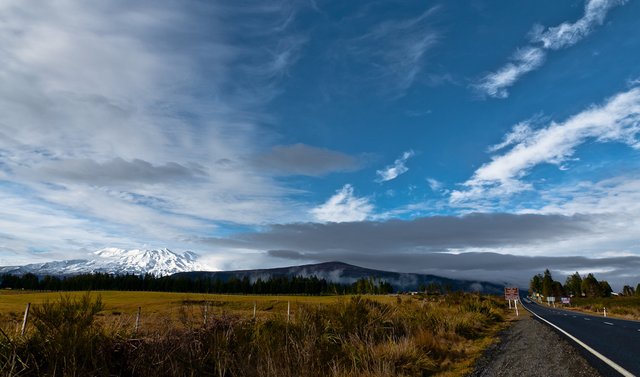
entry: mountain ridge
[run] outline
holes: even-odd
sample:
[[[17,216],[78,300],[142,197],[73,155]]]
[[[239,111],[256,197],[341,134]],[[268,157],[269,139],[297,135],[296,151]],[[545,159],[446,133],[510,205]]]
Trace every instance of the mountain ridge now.
[[[397,291],[415,291],[422,287],[434,284],[453,290],[474,291],[496,294],[502,293],[503,285],[486,281],[453,279],[429,274],[405,273],[379,270],[361,267],[338,261],[331,261],[318,263],[285,267],[224,271],[193,271],[177,273],[171,276],[194,279],[201,278],[218,279],[222,281],[227,281],[232,278],[243,279],[247,277],[252,283],[259,279],[266,280],[279,277],[315,277],[329,281],[346,284],[351,284],[362,278],[372,278],[387,281]]]
[[[198,255],[190,251],[179,253],[174,252],[167,248],[157,249],[134,249],[105,248],[92,252],[89,259],[74,259],[30,264],[19,266],[10,266],[0,267],[0,273],[20,274],[32,273],[38,275],[75,275],[88,273],[133,274],[139,275],[148,273],[153,275],[164,276],[184,271],[205,270],[210,267],[198,262]]]
[[[170,276],[191,279],[206,278],[214,280],[228,281],[232,278],[242,279],[247,278],[252,282],[281,277],[291,278],[296,277],[315,277],[336,283],[352,284],[358,280],[371,278],[388,282],[397,291],[416,291],[423,287],[433,285],[452,290],[475,291],[498,294],[502,292],[503,286],[495,283],[476,280],[462,280],[426,274],[386,271],[362,267],[339,261],[333,261],[284,267],[223,271],[211,271],[209,267],[198,262],[198,255],[190,251],[177,253],[165,248],[149,250],[133,249],[104,248],[91,253],[91,259],[74,259],[15,266],[0,267],[0,274],[9,274],[22,275],[30,273],[40,276],[50,275],[57,276],[103,273],[116,275],[129,274],[141,275],[150,274],[157,276]]]

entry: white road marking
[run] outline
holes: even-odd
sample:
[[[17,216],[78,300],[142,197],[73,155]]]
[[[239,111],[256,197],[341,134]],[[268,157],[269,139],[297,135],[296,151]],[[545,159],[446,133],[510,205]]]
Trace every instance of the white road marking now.
[[[535,313],[524,305],[523,305],[528,311],[538,318],[561,332],[601,360],[626,377],[635,377],[633,374],[603,355],[598,352],[578,339],[559,327]],[[587,318],[584,319],[588,320]]]
[[[583,319],[589,321],[591,319],[587,318],[585,318]]]
[[[613,323],[608,322],[604,322],[605,324],[613,326]]]

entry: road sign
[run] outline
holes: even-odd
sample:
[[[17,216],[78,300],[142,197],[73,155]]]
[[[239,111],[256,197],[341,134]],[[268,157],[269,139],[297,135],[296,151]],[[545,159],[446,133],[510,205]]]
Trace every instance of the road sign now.
[[[564,304],[570,304],[570,298],[568,297],[561,297],[561,303]]]
[[[518,300],[519,298],[519,289],[516,287],[506,287],[504,288],[505,300]]]
[[[553,302],[557,301],[555,299],[555,297],[551,296],[549,296],[546,298],[547,302]]]

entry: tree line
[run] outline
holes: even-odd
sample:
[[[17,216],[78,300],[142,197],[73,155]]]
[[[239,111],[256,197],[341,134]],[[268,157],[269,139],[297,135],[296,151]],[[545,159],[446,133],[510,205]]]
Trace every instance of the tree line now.
[[[253,280],[246,276],[242,278],[232,277],[225,281],[206,277],[182,277],[126,274],[122,275],[115,275],[103,273],[84,274],[69,276],[48,276],[40,277],[30,273],[22,275],[15,275],[7,274],[0,276],[0,289],[15,289],[57,291],[117,290],[124,291],[149,291],[237,294],[299,294],[314,295],[337,294],[383,294],[392,293],[393,289],[390,283],[372,278],[362,278],[351,284],[330,282],[316,277],[274,277],[264,280],[260,278]]]
[[[610,297],[613,291],[609,283],[605,280],[598,281],[595,276],[591,273],[583,277],[577,272],[571,275],[567,276],[564,285],[560,282],[554,280],[550,271],[546,269],[543,274],[536,274],[530,281],[529,291],[540,294],[546,297],[550,296],[555,297],[568,296],[587,297],[591,298],[600,297]],[[640,283],[635,289],[631,286],[625,285],[622,292],[624,296],[640,295]]]

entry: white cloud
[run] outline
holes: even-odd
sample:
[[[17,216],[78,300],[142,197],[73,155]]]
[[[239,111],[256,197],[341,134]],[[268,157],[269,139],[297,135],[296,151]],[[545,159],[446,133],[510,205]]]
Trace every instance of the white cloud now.
[[[429,186],[432,191],[439,191],[442,187],[443,186],[442,183],[435,179],[431,178],[427,178],[427,182]]]
[[[60,253],[64,252],[67,258],[72,258],[79,255],[73,252],[84,247],[101,247],[107,244],[118,245],[119,239],[111,235],[95,222],[90,219],[74,216],[62,209],[51,206],[46,202],[30,200],[23,191],[13,193],[6,190],[0,190],[0,200],[3,204],[3,209],[0,213],[0,265],[32,263],[40,261],[48,261],[54,259],[64,259]],[[34,250],[39,250],[37,254],[24,253],[27,248]]]
[[[585,5],[585,12],[582,18],[574,23],[565,22],[557,26],[546,29],[540,26],[535,28],[532,34],[531,42],[541,42],[544,48],[555,50],[568,47],[575,44],[593,31],[593,29],[603,23],[607,13],[612,7],[624,4],[627,0],[588,0]]]
[[[498,144],[492,146],[488,148],[488,151],[492,153],[498,151],[502,149],[519,143],[525,140],[531,136],[532,132],[531,128],[528,122],[522,122],[513,126],[512,130],[504,137],[502,142]]]
[[[500,98],[504,98],[508,97],[508,91],[505,89],[511,86],[525,74],[538,68],[543,64],[546,54],[542,49],[535,47],[526,47],[517,51],[511,59],[512,61],[508,63],[496,72],[488,74],[475,86],[482,92],[492,97]]]
[[[154,2],[152,6],[111,2],[98,5],[69,1],[27,3],[9,0],[0,5],[0,178],[0,195],[16,196],[13,187],[19,187],[21,215],[2,219],[5,233],[14,235],[11,242],[0,241],[0,255],[28,254],[29,248],[65,251],[107,246],[136,247],[145,242],[171,247],[174,240],[185,234],[214,231],[218,221],[251,224],[300,220],[298,204],[286,198],[297,191],[285,187],[274,177],[246,159],[270,147],[271,135],[259,130],[265,104],[279,92],[277,88],[299,56],[306,37],[284,30],[292,14],[290,7],[239,7],[202,4],[195,7],[163,1]],[[62,220],[57,226],[35,231],[32,226],[49,220],[47,208]],[[236,29],[255,34],[247,43],[230,40]]]
[[[311,213],[316,220],[323,222],[347,222],[362,221],[368,218],[372,213],[374,209],[368,198],[359,198],[354,195],[354,190],[352,186],[348,184],[339,190],[325,203],[311,210]]]
[[[369,32],[355,39],[349,51],[365,58],[367,63],[371,65],[371,71],[367,76],[374,77],[377,83],[383,77],[391,80],[384,80],[386,87],[390,87],[401,95],[412,86],[419,74],[424,68],[426,55],[437,43],[439,39],[439,34],[435,32],[428,22],[432,15],[440,9],[436,6],[428,9],[418,16],[413,18],[398,20],[394,20],[386,18]]]
[[[592,107],[570,118],[562,123],[551,122],[550,126],[534,131],[524,131],[517,127],[504,140],[521,138],[509,151],[501,155],[493,157],[492,161],[483,165],[474,173],[473,177],[464,183],[466,189],[462,191],[454,191],[451,195],[451,203],[457,204],[489,196],[497,197],[506,196],[532,187],[521,180],[534,166],[545,163],[560,165],[571,157],[577,147],[589,140],[601,142],[623,142],[636,149],[640,149],[640,143],[637,139],[637,135],[640,131],[640,88],[633,88],[628,91],[620,93],[609,99],[602,105]]]
[[[597,257],[612,253],[638,255],[638,235],[640,231],[640,177],[636,174],[628,174],[593,182],[588,180],[584,180],[548,188],[540,191],[540,196],[545,205],[539,208],[524,208],[520,213],[576,215],[589,215],[595,220],[593,228],[589,235],[568,240],[565,245],[557,249],[569,253],[573,250],[579,250],[586,255]],[[602,254],[603,249],[608,252]]]
[[[411,150],[404,152],[402,156],[394,161],[394,164],[388,166],[381,170],[377,170],[376,173],[378,177],[375,181],[380,183],[392,180],[405,173],[409,170],[405,164],[409,158],[413,157],[416,153]]]
[[[559,213],[567,215],[580,214],[608,214],[633,215],[640,214],[640,178],[636,176],[617,176],[617,177],[605,179],[597,182],[583,181],[569,185],[549,189],[541,193],[546,205],[537,210],[527,210],[528,213]],[[630,224],[626,221],[617,225]],[[633,223],[640,223],[634,219]]]
[[[485,75],[474,87],[485,95],[497,98],[508,98],[508,89],[525,74],[539,68],[544,62],[546,54],[545,50],[557,50],[573,45],[591,33],[593,29],[603,23],[607,13],[612,7],[624,4],[627,0],[586,0],[584,15],[574,23],[565,22],[557,26],[545,29],[540,25],[535,26],[530,34],[532,45],[518,49],[508,63],[497,71]]]

